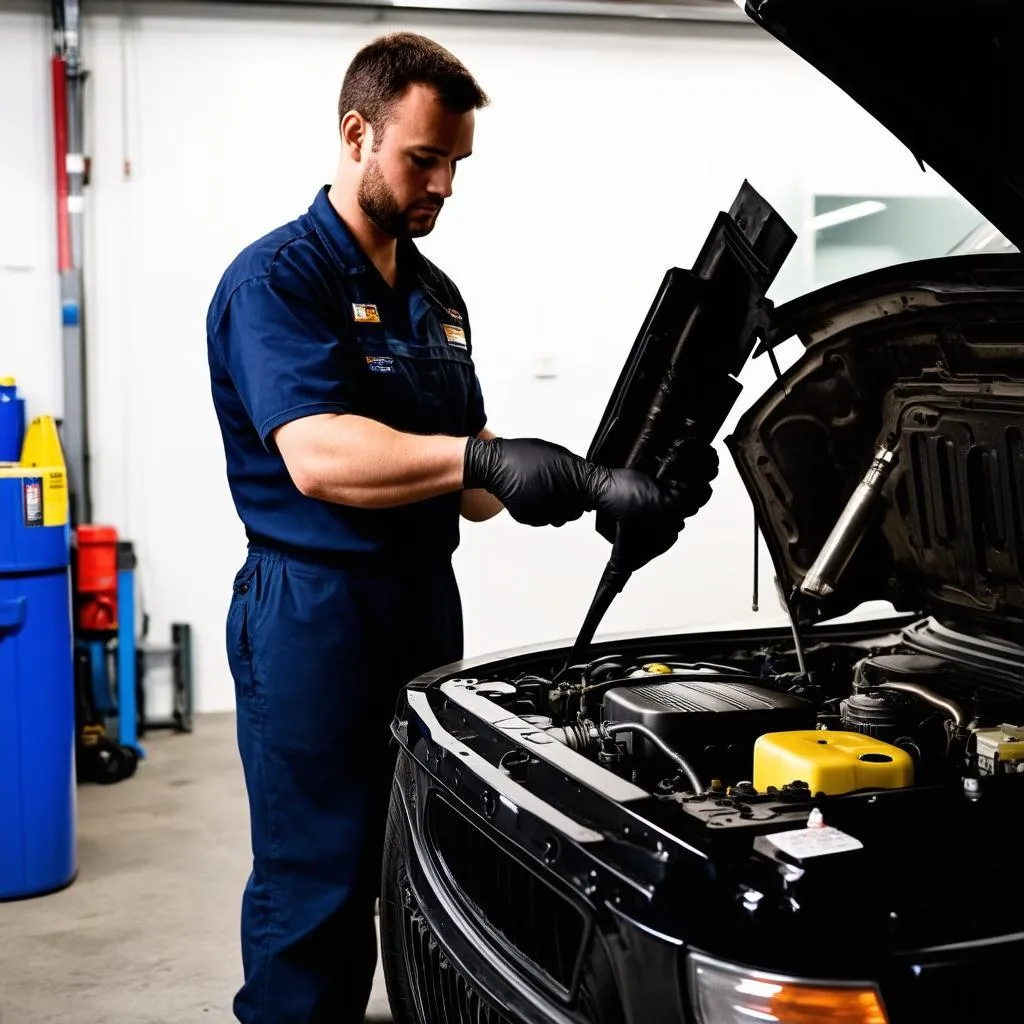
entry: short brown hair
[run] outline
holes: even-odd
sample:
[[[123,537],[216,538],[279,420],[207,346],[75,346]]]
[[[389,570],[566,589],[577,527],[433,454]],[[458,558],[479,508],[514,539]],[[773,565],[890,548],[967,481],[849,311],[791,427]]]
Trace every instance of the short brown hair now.
[[[358,52],[347,69],[339,97],[338,112],[339,124],[346,113],[355,109],[369,122],[374,132],[374,148],[378,146],[393,105],[412,84],[425,84],[435,89],[445,107],[455,113],[463,113],[486,106],[490,100],[471,74],[453,54],[432,40],[413,33],[395,33],[375,39]]]

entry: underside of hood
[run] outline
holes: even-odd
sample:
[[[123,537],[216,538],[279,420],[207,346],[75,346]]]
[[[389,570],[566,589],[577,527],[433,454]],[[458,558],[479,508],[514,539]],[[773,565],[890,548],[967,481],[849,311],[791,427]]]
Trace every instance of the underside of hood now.
[[[810,622],[840,615],[869,600],[890,600],[898,610],[924,612],[946,622],[971,623],[988,633],[1020,637],[1024,628],[1024,256],[952,257],[903,265],[832,285],[775,310],[762,350],[796,334],[808,350],[743,416],[727,442],[752,499],[784,593],[799,621]],[[803,596],[798,589],[870,464],[879,443],[894,438],[897,461],[881,492],[881,509],[869,526],[832,594],[822,598]]]
[[[1024,108],[1024,5],[1018,0],[864,0],[843,4],[812,0],[747,0],[746,11],[751,18],[839,86],[906,145],[920,162],[927,162],[1013,242],[1024,249],[1024,134],[1021,130],[1021,112]]]

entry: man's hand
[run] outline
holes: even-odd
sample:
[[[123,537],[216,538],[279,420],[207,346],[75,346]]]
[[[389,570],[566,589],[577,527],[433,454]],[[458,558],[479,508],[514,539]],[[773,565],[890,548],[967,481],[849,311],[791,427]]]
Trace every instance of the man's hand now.
[[[685,519],[695,514],[710,498],[712,493],[711,482],[718,476],[719,462],[715,449],[709,445],[685,446],[676,457],[673,464],[673,479],[663,483],[678,496],[678,504],[668,511],[649,514],[628,514],[618,517],[605,513],[598,513],[596,527],[603,537],[614,544],[614,553],[624,568],[634,572],[671,548],[683,528]]]
[[[533,526],[562,525],[593,509],[617,519],[626,516],[679,515],[685,493],[673,485],[662,485],[643,473],[626,469],[608,469],[587,461],[560,446],[538,439],[473,439],[466,445],[464,465],[464,488],[483,488],[499,499],[516,521]]]

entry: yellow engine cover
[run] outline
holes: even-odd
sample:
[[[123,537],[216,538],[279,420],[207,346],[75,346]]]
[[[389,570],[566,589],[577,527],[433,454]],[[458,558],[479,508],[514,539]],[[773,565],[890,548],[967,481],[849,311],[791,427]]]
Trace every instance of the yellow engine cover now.
[[[812,794],[838,795],[866,788],[904,788],[913,783],[913,760],[904,750],[856,732],[808,730],[771,733],[760,736],[754,746],[754,787],[761,792],[772,786],[779,788],[799,780],[808,783]]]

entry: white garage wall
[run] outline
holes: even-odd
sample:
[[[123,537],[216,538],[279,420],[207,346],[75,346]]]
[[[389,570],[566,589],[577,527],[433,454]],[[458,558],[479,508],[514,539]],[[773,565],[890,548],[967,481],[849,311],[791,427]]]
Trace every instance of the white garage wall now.
[[[62,403],[61,344],[55,227],[51,99],[48,57],[51,38],[44,18],[0,11],[0,376],[17,375],[23,396],[33,407],[44,409]]]
[[[435,37],[466,61],[493,99],[479,116],[475,156],[460,170],[455,196],[423,250],[455,277],[469,304],[492,427],[509,435],[536,434],[584,451],[664,269],[690,265],[718,210],[727,207],[746,176],[800,232],[811,212],[811,194],[944,194],[949,190],[840,92],[757,30],[699,26],[636,30],[543,21],[390,17],[383,21],[340,11],[245,12],[231,8],[112,4],[85,22],[92,182],[88,200],[88,286],[96,519],[114,524],[137,543],[143,598],[159,638],[175,619],[193,623],[199,707],[230,708],[233,694],[222,648],[223,620],[231,576],[243,556],[244,538],[227,494],[220,441],[208,392],[203,316],[220,272],[241,246],[304,209],[333,174],[336,158],[335,103],[343,70],[359,45],[387,28],[410,27]],[[60,409],[46,16],[0,11],[0,370],[17,372],[35,412]],[[589,520],[557,530],[531,530],[506,519],[466,529],[457,561],[465,601],[468,654],[575,634],[608,551]],[[750,614],[752,517],[734,469],[727,464],[709,507],[670,553],[637,575],[605,620],[605,630],[780,619],[766,558],[762,561],[762,613]],[[778,301],[793,296],[811,282],[810,243],[801,241],[774,290]],[[750,398],[767,382],[771,370],[762,359],[744,376]]]

